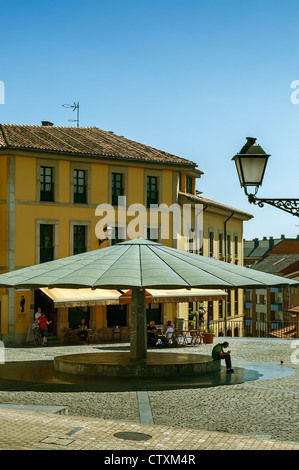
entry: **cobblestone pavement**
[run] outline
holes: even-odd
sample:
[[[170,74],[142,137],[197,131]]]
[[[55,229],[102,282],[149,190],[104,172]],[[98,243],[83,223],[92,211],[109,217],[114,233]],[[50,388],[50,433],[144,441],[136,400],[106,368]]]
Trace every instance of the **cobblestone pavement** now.
[[[56,448],[73,449],[153,449],[157,450],[232,449],[299,449],[299,341],[275,339],[220,338],[229,341],[234,366],[238,368],[246,367],[261,374],[258,379],[229,385],[217,385],[200,387],[181,382],[176,386],[153,387],[148,385],[141,393],[146,393],[152,418],[152,424],[143,424],[138,391],[122,379],[109,387],[101,387],[91,382],[80,384],[66,383],[62,384],[54,380],[45,380],[48,371],[52,369],[53,358],[57,355],[125,349],[129,346],[122,344],[102,345],[31,347],[6,347],[5,352],[5,366],[15,367],[27,365],[19,376],[2,376],[0,364],[0,404],[23,405],[65,406],[68,410],[67,416],[16,410],[0,409],[1,424],[0,449]],[[140,442],[115,438],[116,432],[133,432],[149,434],[150,439]],[[184,352],[199,354],[210,354],[213,344],[184,348]],[[26,375],[26,369],[35,370],[36,379]],[[178,349],[169,349],[174,355]]]
[[[82,418],[24,411],[1,409],[0,414],[1,423],[0,440],[0,450],[93,450],[106,451],[105,456],[109,455],[106,450],[115,451],[142,450],[160,454],[168,451],[225,450],[299,450],[299,445],[294,443],[279,441],[272,439],[251,437],[225,433],[213,432],[156,425],[143,425],[115,420],[107,420],[92,418]],[[117,433],[131,433],[135,435],[144,434],[144,441],[127,440],[116,437]]]

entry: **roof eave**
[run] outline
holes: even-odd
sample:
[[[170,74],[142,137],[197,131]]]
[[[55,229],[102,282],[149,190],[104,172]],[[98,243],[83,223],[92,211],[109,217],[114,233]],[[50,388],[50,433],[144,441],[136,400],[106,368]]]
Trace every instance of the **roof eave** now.
[[[48,154],[55,154],[69,156],[77,157],[94,158],[99,158],[115,160],[124,161],[136,162],[140,162],[146,164],[153,164],[174,166],[185,167],[189,172],[191,167],[191,171],[199,172],[200,175],[204,173],[196,169],[197,163],[186,160],[185,162],[162,161],[154,160],[147,160],[140,158],[135,158],[122,156],[118,155],[94,154],[71,152],[52,150],[38,149],[27,147],[18,147],[8,146],[6,147],[0,147],[0,154],[4,154],[20,152],[30,152]]]

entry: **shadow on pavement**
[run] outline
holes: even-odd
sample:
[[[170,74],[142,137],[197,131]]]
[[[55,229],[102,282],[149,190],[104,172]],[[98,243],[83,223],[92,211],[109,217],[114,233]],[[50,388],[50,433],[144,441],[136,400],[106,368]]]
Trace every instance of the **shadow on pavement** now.
[[[235,372],[230,374],[226,373],[225,367],[221,367],[221,371],[197,376],[157,378],[138,378],[97,377],[81,376],[57,373],[54,369],[52,360],[50,361],[43,361],[13,362],[0,365],[0,391],[7,391],[80,392],[84,391],[101,392],[120,392],[142,390],[165,390],[191,388],[198,388],[234,385],[257,380],[261,378],[262,374],[253,369],[238,367],[234,368]]]

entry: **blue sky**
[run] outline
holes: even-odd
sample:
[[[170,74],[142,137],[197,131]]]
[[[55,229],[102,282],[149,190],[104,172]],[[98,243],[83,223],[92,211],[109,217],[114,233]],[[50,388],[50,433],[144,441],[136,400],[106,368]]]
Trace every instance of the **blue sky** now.
[[[5,85],[5,104],[0,104],[0,123],[38,124],[45,119],[62,126],[75,125],[67,120],[76,118],[75,113],[62,107],[64,103],[80,102],[80,125],[98,127],[195,161],[204,174],[197,186],[204,196],[253,214],[254,219],[244,224],[244,237],[249,238],[284,235],[295,238],[299,232],[299,218],[270,207],[259,208],[249,204],[239,184],[232,157],[240,150],[248,136],[256,137],[259,144],[271,155],[260,197],[299,197],[298,185],[299,155],[299,106],[291,103],[291,82],[299,79],[299,3],[292,0],[227,1],[223,0],[141,0],[33,1],[12,1],[1,4],[1,29],[0,79]]]

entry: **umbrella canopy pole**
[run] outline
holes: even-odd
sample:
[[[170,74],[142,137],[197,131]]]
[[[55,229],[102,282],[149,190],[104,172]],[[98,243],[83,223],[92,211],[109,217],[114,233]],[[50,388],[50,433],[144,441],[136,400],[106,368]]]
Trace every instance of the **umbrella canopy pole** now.
[[[147,356],[147,343],[146,320],[146,303],[145,288],[132,288],[131,313],[131,323],[130,346],[130,351],[131,361],[138,362],[146,362]]]

